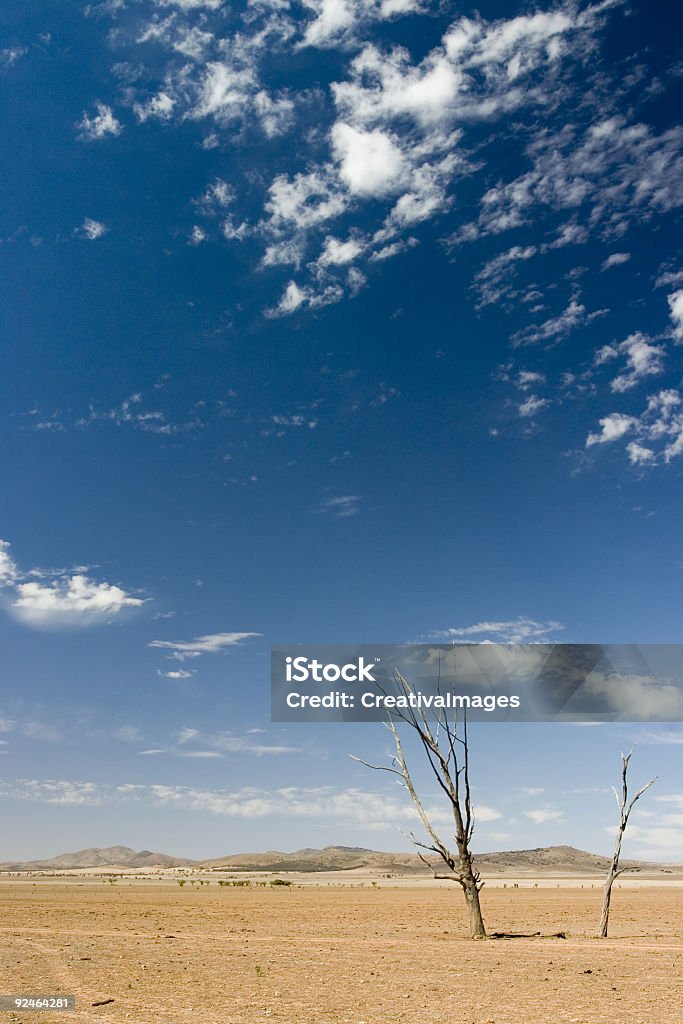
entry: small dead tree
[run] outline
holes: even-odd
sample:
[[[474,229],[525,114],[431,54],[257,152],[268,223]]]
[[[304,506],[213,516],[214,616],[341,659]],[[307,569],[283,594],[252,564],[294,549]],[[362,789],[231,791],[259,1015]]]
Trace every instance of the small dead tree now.
[[[470,934],[473,939],[487,938],[478,895],[484,884],[474,865],[470,846],[475,824],[471,793],[469,766],[469,750],[466,716],[463,716],[462,735],[458,735],[457,714],[450,718],[447,710],[439,711],[432,724],[426,716],[410,683],[396,670],[395,677],[401,695],[407,698],[407,709],[394,711],[387,724],[395,745],[395,753],[391,760],[391,766],[374,765],[352,755],[353,759],[374,770],[389,772],[397,776],[399,783],[407,790],[431,842],[422,842],[411,833],[411,839],[418,848],[436,854],[448,868],[449,874],[439,874],[432,863],[420,852],[419,857],[432,871],[435,878],[457,882],[463,890],[468,910]],[[457,852],[452,851],[437,833],[413,782],[394,718],[407,723],[416,733],[436,781],[446,797],[452,812],[454,823],[454,839]]]
[[[656,781],[656,777],[639,789],[629,801],[628,786],[628,767],[632,755],[632,751],[627,755],[622,754],[622,782],[621,795],[614,787],[613,790],[619,811],[619,821],[613,855],[603,890],[602,910],[598,932],[598,938],[607,938],[612,888],[617,877],[627,869],[619,866],[623,837],[626,830],[629,818],[634,806],[639,799]]]

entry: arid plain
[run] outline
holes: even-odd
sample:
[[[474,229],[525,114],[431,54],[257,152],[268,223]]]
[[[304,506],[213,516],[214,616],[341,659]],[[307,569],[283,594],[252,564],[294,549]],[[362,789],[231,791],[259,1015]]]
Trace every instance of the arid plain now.
[[[318,1024],[672,1024],[683,1021],[683,876],[628,878],[614,893],[609,940],[593,939],[600,906],[599,878],[558,878],[547,873],[491,878],[481,895],[489,932],[540,932],[541,936],[472,942],[466,935],[462,896],[455,886],[412,876],[386,878],[369,871],[287,874],[290,885],[272,885],[275,874],[250,874],[251,885],[219,885],[216,875],[203,881],[189,870],[181,887],[178,869],[148,873],[122,872],[112,881],[93,873],[3,875],[0,881],[0,969],[2,993],[71,994],[78,1002],[74,1012],[6,1011],[1,1017],[11,1022],[91,1022],[151,1024]]]

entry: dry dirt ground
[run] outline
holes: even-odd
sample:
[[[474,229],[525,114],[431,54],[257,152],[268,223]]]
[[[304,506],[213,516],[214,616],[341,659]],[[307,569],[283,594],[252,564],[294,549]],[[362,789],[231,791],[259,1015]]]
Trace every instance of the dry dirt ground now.
[[[0,1020],[38,1024],[76,1024],[82,1022],[161,1024],[467,1024],[683,1024],[683,887],[626,889],[615,892],[610,940],[600,941],[591,938],[599,911],[600,892],[580,889],[492,889],[482,894],[489,930],[567,932],[567,939],[537,938],[475,942],[466,939],[460,892],[455,888],[234,888],[83,883],[73,884],[0,884],[0,993],[76,994],[78,1004],[75,1013],[0,1012]],[[90,1005],[105,998],[115,1000],[99,1008]]]

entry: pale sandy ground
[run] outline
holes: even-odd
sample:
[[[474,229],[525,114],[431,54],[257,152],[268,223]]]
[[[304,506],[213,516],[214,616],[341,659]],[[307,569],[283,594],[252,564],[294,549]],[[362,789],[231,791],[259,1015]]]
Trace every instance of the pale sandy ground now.
[[[679,884],[653,886],[634,881],[615,890],[610,940],[593,939],[601,893],[586,880],[519,879],[520,889],[487,886],[481,895],[489,931],[566,932],[567,939],[537,938],[475,942],[466,939],[461,895],[456,888],[395,879],[342,885],[318,884],[308,875],[308,886],[232,888],[212,884],[180,887],[170,879],[153,883],[123,879],[113,885],[96,878],[4,879],[0,882],[0,993],[76,994],[79,1007],[73,1014],[2,1012],[0,1019],[25,1024],[93,1022],[151,1024],[396,1024],[683,1024],[683,887]],[[94,1009],[91,1003],[108,997],[115,1002]]]

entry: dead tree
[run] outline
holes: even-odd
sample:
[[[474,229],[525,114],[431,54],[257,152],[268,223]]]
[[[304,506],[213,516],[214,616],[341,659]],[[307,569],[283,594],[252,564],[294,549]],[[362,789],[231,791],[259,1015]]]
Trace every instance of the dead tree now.
[[[655,783],[656,777],[639,789],[629,801],[627,776],[629,763],[632,755],[632,751],[627,755],[622,755],[622,788],[621,795],[613,788],[614,795],[619,809],[619,821],[613,855],[603,890],[602,910],[598,932],[598,938],[607,938],[612,887],[614,882],[627,868],[619,868],[622,842],[632,809],[641,796]]]
[[[421,841],[411,833],[412,842],[422,850],[436,854],[448,869],[449,874],[439,874],[430,860],[419,852],[420,859],[432,870],[435,878],[457,882],[463,890],[468,910],[470,934],[473,939],[487,938],[478,895],[484,884],[474,865],[470,846],[475,822],[471,793],[469,769],[469,750],[466,716],[463,716],[462,735],[458,735],[457,715],[449,719],[448,711],[439,712],[432,725],[416,700],[405,710],[395,710],[389,718],[388,727],[393,736],[395,751],[390,767],[374,765],[351,755],[356,760],[373,770],[386,771],[398,776],[398,781],[407,791],[431,842]],[[436,832],[422,800],[415,788],[394,718],[407,723],[417,735],[434,777],[446,797],[452,812],[454,823],[454,839],[457,852],[452,851]],[[395,676],[401,695],[409,699],[414,692],[412,685],[396,670]]]

